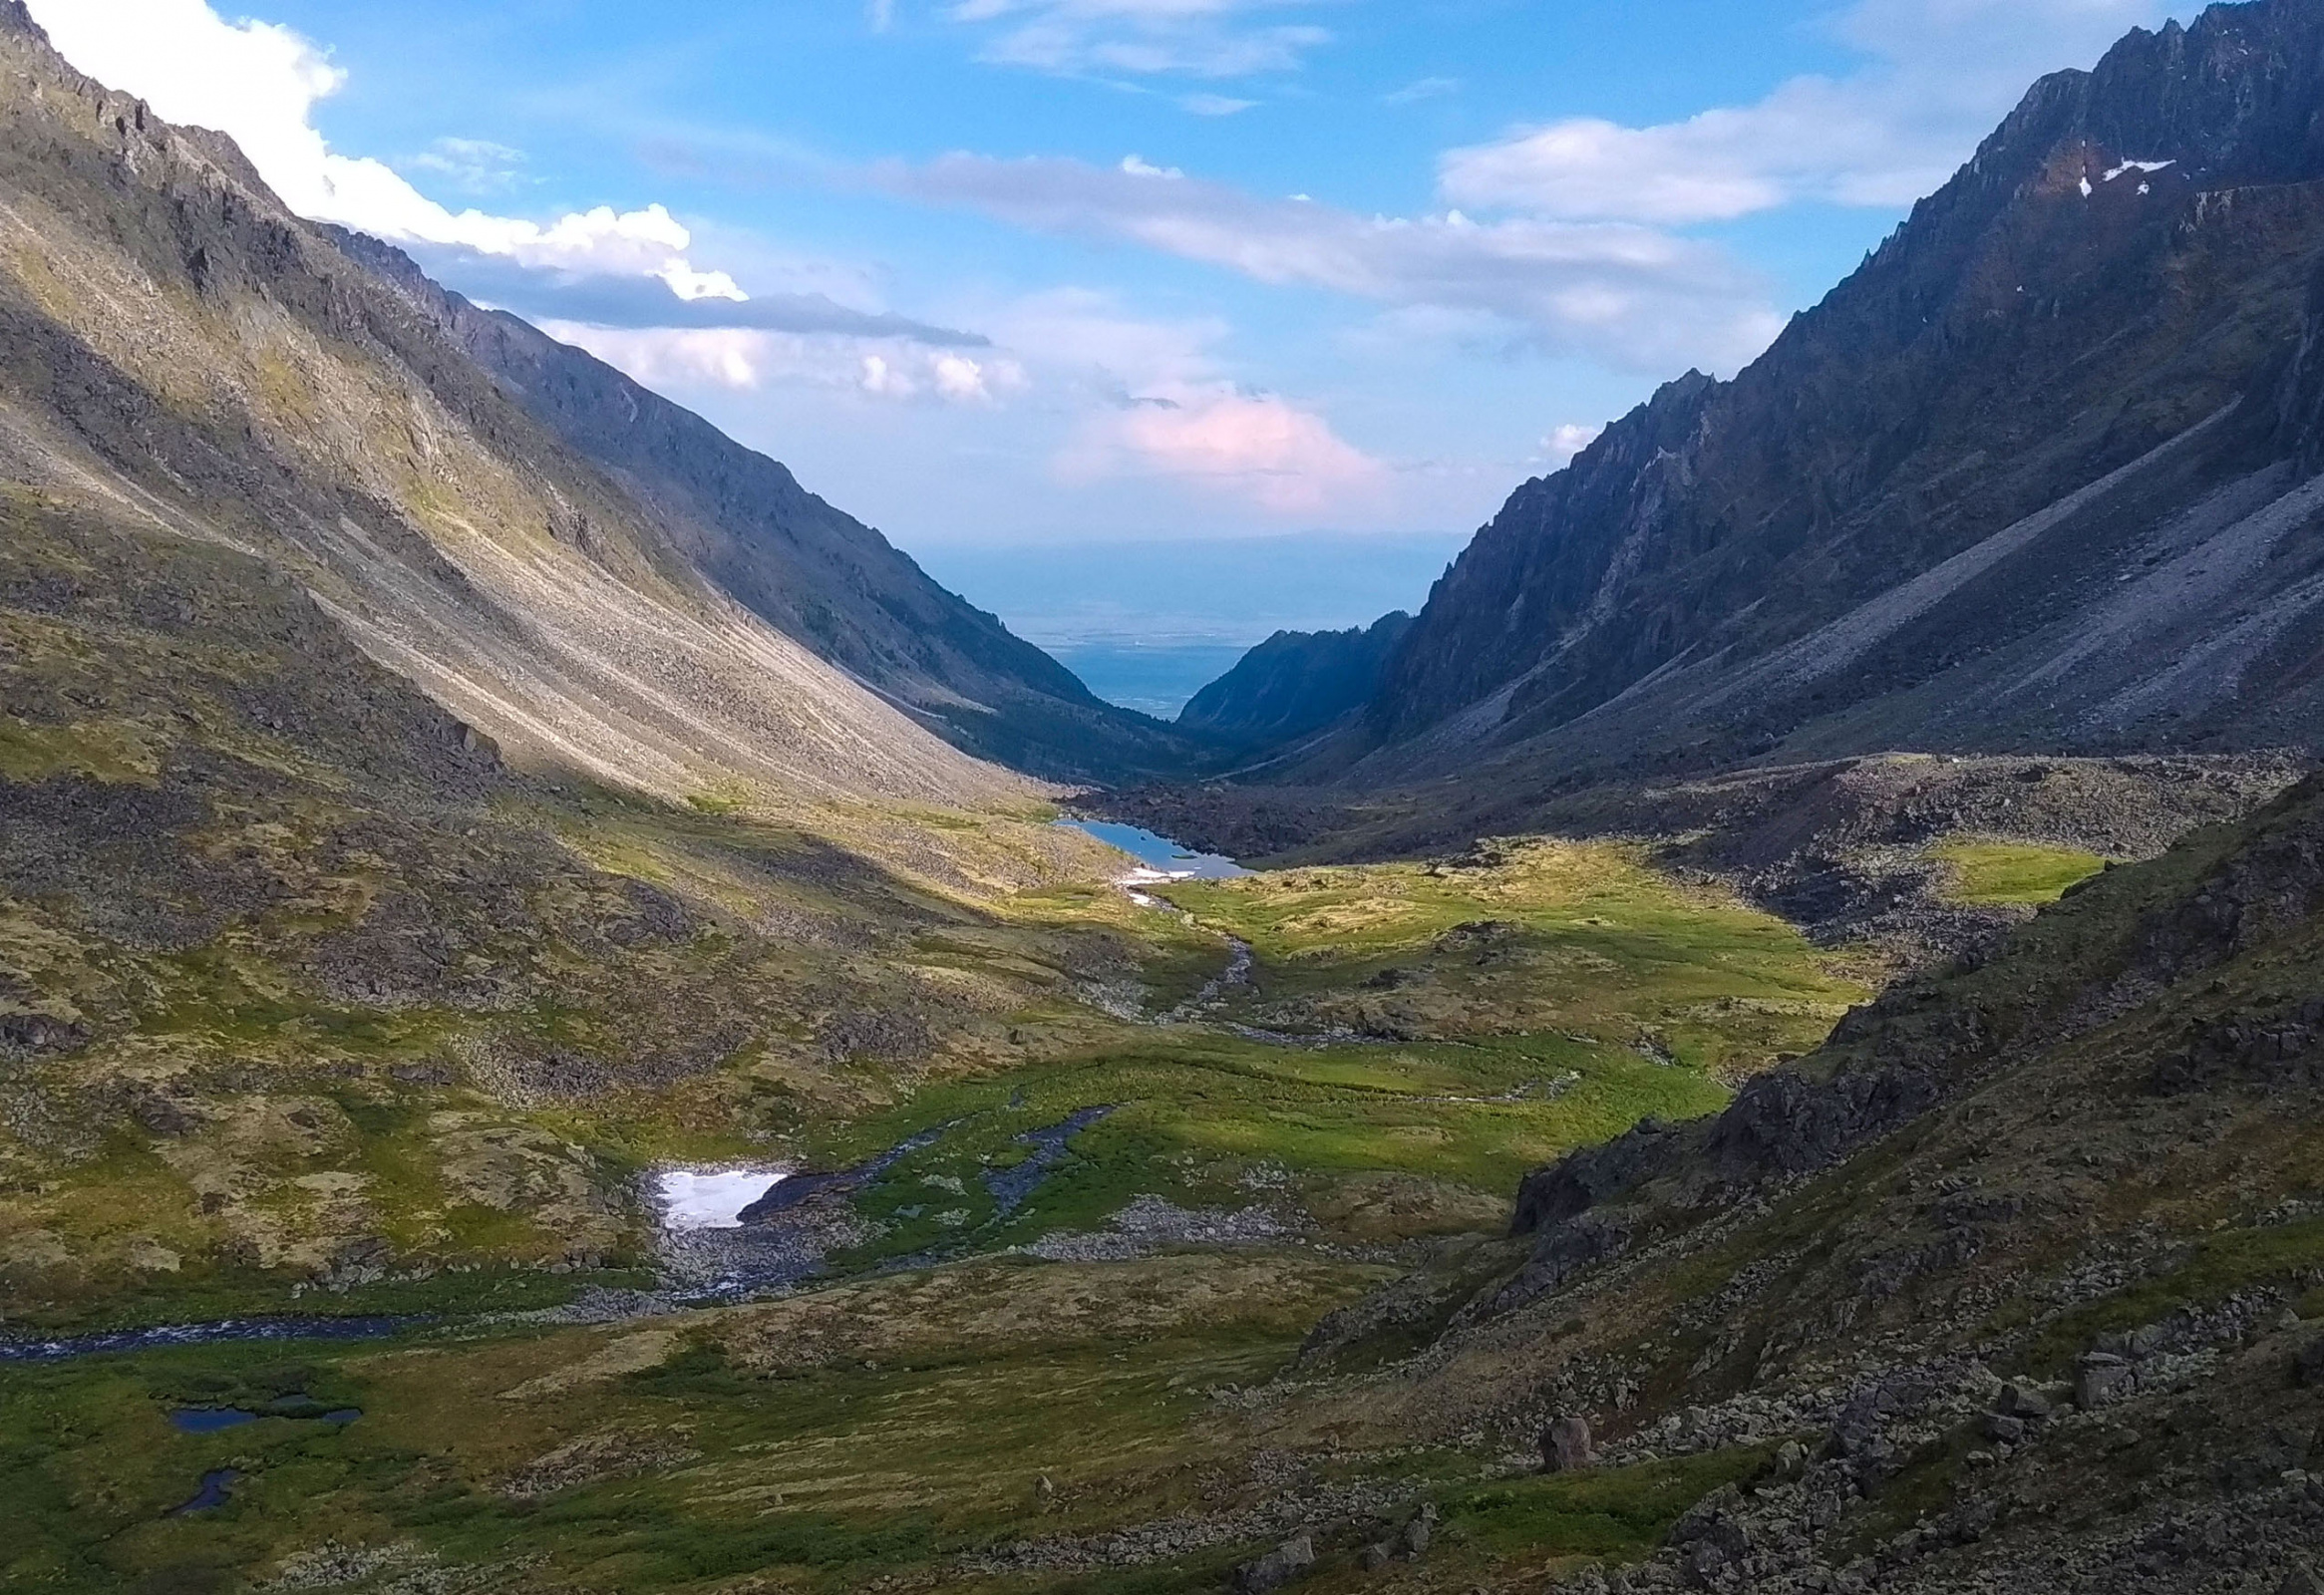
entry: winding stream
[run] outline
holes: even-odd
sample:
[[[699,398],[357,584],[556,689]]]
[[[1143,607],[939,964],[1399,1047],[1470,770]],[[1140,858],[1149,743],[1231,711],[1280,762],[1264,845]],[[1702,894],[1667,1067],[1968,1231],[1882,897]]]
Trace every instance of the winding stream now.
[[[0,1364],[59,1361],[88,1356],[235,1342],[317,1340],[340,1341],[383,1339],[434,1320],[423,1317],[370,1317],[324,1318],[285,1316],[103,1332],[41,1340],[0,1340]]]

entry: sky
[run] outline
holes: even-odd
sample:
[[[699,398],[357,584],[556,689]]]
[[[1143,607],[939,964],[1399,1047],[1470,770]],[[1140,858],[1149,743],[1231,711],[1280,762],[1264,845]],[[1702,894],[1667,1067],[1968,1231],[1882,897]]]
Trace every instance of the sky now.
[[[1945,179],[2042,72],[2093,63],[2117,36],[2168,13],[2157,0],[28,0],[68,59],[174,121],[222,128],[295,210],[390,237],[450,285],[583,346],[791,466],[807,485],[932,560],[992,547],[1173,543],[1329,530],[1334,548],[1471,531],[1523,479],[1558,467],[1601,426],[1689,367],[1732,375]]]

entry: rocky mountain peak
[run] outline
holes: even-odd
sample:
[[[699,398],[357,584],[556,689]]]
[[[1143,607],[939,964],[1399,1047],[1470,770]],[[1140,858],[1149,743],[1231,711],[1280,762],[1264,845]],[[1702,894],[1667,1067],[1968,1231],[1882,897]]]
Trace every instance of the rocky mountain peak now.
[[[1613,426],[1562,473],[1522,484],[1447,575],[1390,663],[1360,734],[1319,765],[1379,783],[1445,773],[1506,750],[1562,773],[1644,760],[1704,767],[1786,749],[1802,758],[1898,746],[2181,748],[2201,732],[2258,747],[2306,737],[2313,709],[2262,689],[2275,668],[2298,671],[2306,607],[2254,621],[2271,646],[2190,671],[2179,652],[2240,625],[2254,589],[2164,583],[2197,523],[2181,517],[2226,479],[2248,479],[2252,512],[2284,488],[2252,473],[2311,469],[2322,393],[2308,285],[2324,239],[2324,8],[2302,0],[2255,0],[2123,40],[2092,70],[2043,78],[1963,167],[1848,277],[1731,382],[1682,378]],[[2307,572],[2306,513],[2289,503],[2236,535],[2270,541],[2284,571]],[[2098,609],[2110,610],[2105,638],[2067,635]]]

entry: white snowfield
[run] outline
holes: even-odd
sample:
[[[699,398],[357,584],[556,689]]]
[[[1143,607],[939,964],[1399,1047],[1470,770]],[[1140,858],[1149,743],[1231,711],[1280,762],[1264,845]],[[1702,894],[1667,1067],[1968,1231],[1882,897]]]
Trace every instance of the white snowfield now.
[[[788,1174],[789,1170],[737,1169],[665,1169],[656,1174],[653,1181],[666,1228],[675,1231],[740,1228],[740,1212],[764,1196]]]

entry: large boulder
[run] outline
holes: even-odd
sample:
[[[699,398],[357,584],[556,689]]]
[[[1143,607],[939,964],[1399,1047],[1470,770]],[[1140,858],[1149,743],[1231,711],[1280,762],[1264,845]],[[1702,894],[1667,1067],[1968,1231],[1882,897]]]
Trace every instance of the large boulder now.
[[[2126,1399],[2136,1387],[2136,1368],[2125,1357],[2105,1352],[2091,1352],[2078,1361],[2075,1397],[2076,1405],[2086,1412]]]
[[[1238,1595],[1261,1595],[1281,1588],[1313,1571],[1316,1559],[1311,1535],[1301,1534],[1280,1544],[1275,1550],[1241,1565],[1235,1570],[1233,1586]]]
[[[1586,1419],[1576,1414],[1558,1417],[1544,1432],[1540,1437],[1543,1471],[1550,1473],[1575,1471],[1594,1465],[1595,1455],[1590,1427]]]

